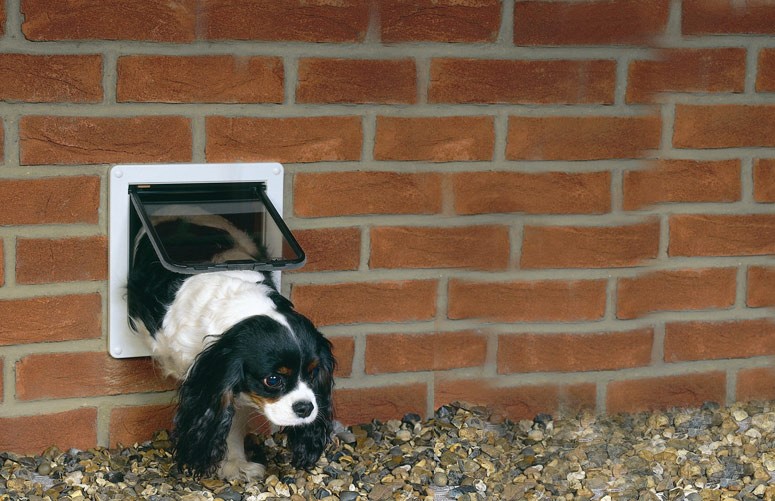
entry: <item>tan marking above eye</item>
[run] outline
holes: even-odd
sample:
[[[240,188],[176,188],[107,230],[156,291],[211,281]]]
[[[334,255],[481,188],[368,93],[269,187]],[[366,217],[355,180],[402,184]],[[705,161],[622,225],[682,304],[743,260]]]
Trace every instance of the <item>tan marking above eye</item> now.
[[[286,367],[282,366],[284,367],[280,367],[274,372],[287,376],[291,375],[294,371],[290,368]]]

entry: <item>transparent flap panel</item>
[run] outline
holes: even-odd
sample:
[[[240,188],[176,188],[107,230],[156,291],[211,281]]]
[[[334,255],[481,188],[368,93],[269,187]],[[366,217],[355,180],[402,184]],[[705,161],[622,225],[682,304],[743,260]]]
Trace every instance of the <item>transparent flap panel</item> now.
[[[300,267],[305,261],[304,253],[266,195],[263,183],[240,182],[235,183],[177,184],[139,185],[129,187],[134,213],[132,218],[135,222],[130,224],[135,248],[140,244],[142,238],[147,235],[164,266],[172,271],[186,273],[233,269],[244,270],[273,270]]]

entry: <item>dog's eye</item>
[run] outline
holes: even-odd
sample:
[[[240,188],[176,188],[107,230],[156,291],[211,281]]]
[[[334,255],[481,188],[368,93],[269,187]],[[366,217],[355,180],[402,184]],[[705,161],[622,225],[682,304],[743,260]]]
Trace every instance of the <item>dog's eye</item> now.
[[[277,375],[271,375],[263,378],[263,383],[267,388],[272,389],[278,389],[282,386],[283,382],[283,378]]]

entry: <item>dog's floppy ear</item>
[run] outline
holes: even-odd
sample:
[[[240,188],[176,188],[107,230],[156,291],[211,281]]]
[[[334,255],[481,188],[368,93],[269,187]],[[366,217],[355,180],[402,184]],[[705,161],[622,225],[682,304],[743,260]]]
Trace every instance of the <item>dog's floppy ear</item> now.
[[[334,384],[333,375],[336,364],[331,348],[331,343],[315,330],[318,346],[317,350],[318,364],[311,382],[312,389],[315,394],[318,405],[318,415],[314,422],[307,425],[290,427],[286,429],[290,449],[292,453],[292,463],[295,468],[308,469],[315,465],[329,442],[332,429],[333,413],[332,393]]]
[[[242,379],[242,360],[233,356],[236,341],[235,326],[221,336],[198,356],[179,390],[179,406],[174,421],[175,456],[178,463],[186,466],[196,475],[206,475],[213,474],[227,452],[227,438],[235,411],[234,406],[234,389]]]

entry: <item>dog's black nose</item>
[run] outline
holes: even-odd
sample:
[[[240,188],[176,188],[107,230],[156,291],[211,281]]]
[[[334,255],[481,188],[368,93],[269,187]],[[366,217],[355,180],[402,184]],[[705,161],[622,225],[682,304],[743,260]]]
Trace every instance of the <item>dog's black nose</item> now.
[[[309,416],[312,412],[314,408],[313,402],[308,401],[298,401],[293,404],[292,408],[296,415],[301,418],[305,418]]]

